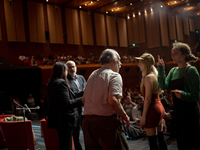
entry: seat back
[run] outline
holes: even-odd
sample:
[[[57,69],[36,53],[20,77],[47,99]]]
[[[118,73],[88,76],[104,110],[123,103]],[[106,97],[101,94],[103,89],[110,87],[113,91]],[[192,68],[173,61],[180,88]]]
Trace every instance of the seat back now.
[[[25,122],[26,126],[26,134],[25,136],[25,132],[24,121],[7,121],[7,122],[2,119],[0,119],[0,124],[1,130],[3,134],[4,139],[6,143],[8,150],[25,150],[27,149],[26,144],[26,138],[27,136],[27,140],[28,148],[30,150],[35,150],[34,135],[33,137],[32,123],[30,120],[26,120]]]
[[[41,129],[42,131],[40,132],[43,132],[44,142],[45,142],[46,150],[58,150],[59,148],[59,143],[57,130],[52,128],[48,128],[47,125],[47,121],[45,119],[41,119],[43,120],[40,120],[41,124]],[[74,145],[73,138],[72,139],[72,150],[74,149]]]
[[[0,148],[2,148],[6,147],[6,144],[4,140],[3,135],[1,131],[1,128],[0,131]],[[13,114],[9,115],[0,115],[0,119],[4,119],[6,117],[10,117],[15,115]]]

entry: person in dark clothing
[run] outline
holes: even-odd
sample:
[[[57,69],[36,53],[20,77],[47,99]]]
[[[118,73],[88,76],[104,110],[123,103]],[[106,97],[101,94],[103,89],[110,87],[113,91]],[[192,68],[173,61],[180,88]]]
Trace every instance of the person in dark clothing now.
[[[84,89],[86,85],[86,81],[84,77],[82,75],[78,75],[76,74],[77,70],[77,69],[76,65],[74,61],[67,61],[66,66],[67,64],[68,72],[67,78],[72,89],[72,90],[76,96],[77,97],[82,97],[84,92]],[[75,148],[75,150],[82,150],[82,149],[79,139],[80,130],[80,126],[82,123],[82,106],[81,106],[79,107],[78,108],[78,112],[79,116],[78,121],[78,125],[75,129],[74,127],[73,134],[73,136]]]
[[[163,89],[170,89],[173,95],[174,115],[173,115],[175,123],[175,127],[178,149],[181,150],[190,150],[188,149],[196,150],[200,150],[200,128],[199,107],[198,102],[200,94],[200,87],[199,74],[196,67],[190,65],[189,62],[196,62],[197,58],[191,53],[191,49],[188,44],[179,42],[177,43],[173,43],[173,47],[171,51],[171,55],[174,63],[177,64],[177,67],[173,67],[169,72],[166,78],[165,75],[164,62],[158,55],[158,71],[159,73],[158,78],[159,86]]]
[[[83,105],[82,100],[81,102],[82,97],[76,98],[76,95],[71,91],[70,86],[66,81],[67,73],[67,67],[64,63],[60,62],[56,62],[54,65],[53,70],[53,74],[47,86],[47,90],[48,110],[48,115],[47,120],[48,124],[48,128],[54,128],[56,129],[58,133],[59,143],[59,150],[71,150],[72,148],[72,141],[73,129],[77,127],[78,125],[78,107],[82,106]]]

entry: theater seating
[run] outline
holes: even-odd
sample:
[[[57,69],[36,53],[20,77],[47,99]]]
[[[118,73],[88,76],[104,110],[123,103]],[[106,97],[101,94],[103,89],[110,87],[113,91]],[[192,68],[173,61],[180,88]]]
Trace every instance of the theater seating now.
[[[57,150],[59,149],[59,145],[58,136],[56,129],[51,128],[47,128],[47,123],[45,119],[41,119],[43,120],[40,120],[41,124],[41,133],[43,133],[44,140],[46,148],[46,150]],[[72,139],[72,150],[74,149],[74,145],[73,138]]]
[[[27,120],[25,121],[26,125],[26,136],[25,134],[24,125],[24,121],[4,121],[4,119],[0,119],[0,128],[3,134],[3,137],[6,143],[8,150],[23,150],[27,149],[26,144],[26,137],[27,135],[27,139],[28,149],[31,150],[35,150],[34,135],[33,137],[32,122],[29,120]]]
[[[2,148],[6,147],[6,144],[4,140],[3,135],[0,129],[0,148]],[[4,119],[6,117],[10,117],[15,115],[13,114],[9,115],[0,115],[0,119]]]

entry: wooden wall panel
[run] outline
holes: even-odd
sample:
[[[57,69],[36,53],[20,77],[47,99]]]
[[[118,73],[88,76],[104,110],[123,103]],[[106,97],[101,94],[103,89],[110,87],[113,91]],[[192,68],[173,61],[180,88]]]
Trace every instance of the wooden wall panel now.
[[[148,48],[159,47],[160,45],[160,37],[159,26],[158,15],[158,11],[152,11],[154,12],[150,12],[145,14],[146,24],[147,38]]]
[[[78,13],[76,9],[73,9],[65,8],[65,15],[67,34],[67,43],[70,44],[75,44],[80,45],[80,35],[79,24]]]
[[[169,46],[169,40],[168,33],[167,18],[166,11],[160,10],[159,9],[159,14],[160,26],[161,34],[162,46]]]
[[[128,47],[127,34],[127,32],[126,19],[122,18],[118,18],[118,27],[119,39],[119,43],[120,47]]]
[[[25,42],[26,41],[25,34],[24,22],[23,9],[22,4],[22,0],[18,0],[16,1],[12,1],[14,6],[15,20],[16,29],[17,41],[21,42]]]
[[[81,26],[82,36],[82,44],[85,45],[94,45],[93,36],[93,34],[92,25],[90,13],[89,15],[88,12],[84,11],[80,11]]]
[[[43,4],[41,3],[37,3],[29,1],[27,1],[28,16],[29,30],[30,42],[31,42],[45,43],[46,41],[45,36],[45,32],[44,15]]]
[[[46,41],[45,33],[45,29],[44,14],[44,8],[42,3],[36,3],[36,10],[37,24],[38,39],[39,44],[40,43],[45,43]]]
[[[100,14],[94,14],[95,25],[95,29],[96,43],[98,46],[105,46],[107,45],[106,40],[107,42],[106,32],[106,28],[104,15]]]
[[[27,1],[28,18],[29,28],[30,43],[31,42],[38,42],[38,36],[37,25],[37,21],[36,12],[35,3],[31,1]]]
[[[145,30],[144,19],[144,15],[143,14],[138,17],[138,21],[139,25],[138,24],[139,34],[139,43],[142,43],[146,41],[145,38]]]
[[[188,17],[184,17],[183,20],[184,30],[184,34],[189,36],[190,35],[189,28],[189,24]]]
[[[62,20],[61,7],[56,6],[55,9],[55,19],[56,29],[56,33],[57,43],[63,44],[64,42],[63,35],[63,31]]]
[[[128,35],[128,39],[129,45],[130,45],[134,44],[133,39],[133,30],[132,19],[127,19],[127,25]]]
[[[66,16],[65,20],[66,22],[67,41],[68,44],[74,44],[74,35],[73,30],[74,32],[73,28],[73,24],[72,20],[73,20],[71,9],[67,8],[65,8],[65,18]]]
[[[194,21],[195,29],[200,29],[200,15],[194,17]]]
[[[184,41],[183,32],[182,20],[181,16],[177,15],[176,16],[176,27],[177,31],[178,41]]]
[[[64,43],[63,36],[62,18],[61,13],[61,7],[56,6],[47,4],[47,11],[48,21],[49,29],[50,43],[58,43],[62,44]]]
[[[49,33],[50,43],[57,43],[56,32],[55,16],[54,10],[55,12],[55,6],[47,4],[47,13],[48,19]]]
[[[2,41],[2,37],[1,28],[1,19],[0,21],[0,41]]]
[[[108,43],[109,41],[108,45],[111,46],[118,46],[117,35],[116,25],[115,18],[111,16],[106,16],[107,31],[108,35]]]
[[[5,16],[6,26],[7,36],[7,40],[10,41],[17,41],[17,38],[15,24],[15,20],[14,7],[12,2],[12,5],[9,4],[11,3],[7,0],[4,0],[4,4]]]
[[[177,40],[176,33],[175,20],[175,18],[173,14],[172,13],[168,13],[168,21],[169,25],[168,23],[169,28],[170,40]]]
[[[191,32],[195,32],[194,19],[193,18],[189,18],[190,31]]]
[[[133,25],[132,23],[133,33],[132,37],[133,35],[133,43],[131,44],[139,44],[140,42],[139,28],[138,25],[139,27],[139,18],[137,17],[138,18],[133,18],[132,21]]]

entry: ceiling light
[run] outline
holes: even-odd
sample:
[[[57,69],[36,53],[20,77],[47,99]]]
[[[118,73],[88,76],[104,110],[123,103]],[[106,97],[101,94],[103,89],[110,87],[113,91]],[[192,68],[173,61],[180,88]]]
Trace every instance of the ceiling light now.
[[[113,9],[110,11],[115,11]]]
[[[173,2],[176,3],[176,1]]]
[[[133,14],[134,19],[135,18],[135,14]]]
[[[147,13],[147,11],[145,9],[145,13]]]
[[[79,8],[82,8],[82,6],[79,6]]]
[[[140,11],[139,13],[138,11],[138,15],[141,15]]]
[[[89,2],[92,3],[93,3],[93,1]]]
[[[170,3],[167,4],[170,5]]]
[[[162,8],[163,8],[163,5],[159,6]]]
[[[48,0],[45,1],[48,2]]]
[[[130,19],[130,16],[127,16],[127,19]]]
[[[132,5],[132,3],[129,4]]]
[[[106,14],[108,14],[108,11],[106,11]]]
[[[100,0],[96,0],[98,1]]]
[[[151,11],[153,11],[153,8],[151,8]]]

